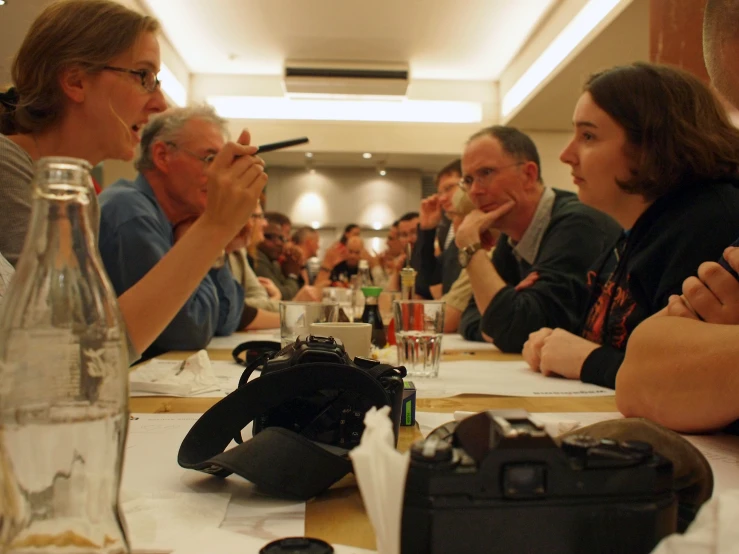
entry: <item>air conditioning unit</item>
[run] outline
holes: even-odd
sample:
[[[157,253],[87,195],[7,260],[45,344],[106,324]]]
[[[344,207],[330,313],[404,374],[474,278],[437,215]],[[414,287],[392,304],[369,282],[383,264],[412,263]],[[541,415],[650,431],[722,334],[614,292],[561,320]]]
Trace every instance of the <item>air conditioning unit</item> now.
[[[327,62],[288,60],[285,65],[284,78],[285,91],[289,94],[307,94],[404,96],[407,92],[409,71],[407,64],[389,63]]]

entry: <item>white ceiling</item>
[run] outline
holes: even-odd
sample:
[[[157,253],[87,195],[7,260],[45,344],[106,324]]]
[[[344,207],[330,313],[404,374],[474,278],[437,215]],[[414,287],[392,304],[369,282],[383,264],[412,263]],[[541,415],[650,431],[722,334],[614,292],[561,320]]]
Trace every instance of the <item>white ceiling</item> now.
[[[162,21],[165,33],[192,73],[213,80],[221,72],[239,80],[254,75],[280,75],[285,59],[408,62],[414,82],[431,82],[433,94],[463,96],[470,93],[470,85],[490,87],[491,106],[497,106],[495,81],[513,58],[563,6],[585,0],[464,0],[454,3],[442,0],[183,0],[117,0],[130,5],[138,1]],[[310,135],[316,166],[373,166],[378,159],[367,162],[358,158],[362,151],[382,152],[387,168],[413,168],[431,172],[447,162],[473,130],[461,125],[384,125],[290,122],[254,122],[236,122],[257,131],[260,141],[269,142],[293,136]],[[584,77],[593,70],[648,57],[648,0],[634,0],[631,6],[517,113],[509,123],[527,130],[565,131],[570,129],[571,108],[577,99]],[[0,86],[9,81],[9,62],[35,15],[52,0],[10,0],[0,8]],[[265,154],[269,165],[303,166],[305,148]],[[225,94],[235,90],[224,83],[219,89]],[[450,81],[445,88],[438,83],[437,78]]]
[[[465,0],[454,2],[446,0],[178,0],[142,0],[163,23],[166,34],[192,72],[279,75],[286,59],[393,62],[408,62],[412,79],[495,80],[525,42],[542,18],[558,0]]]

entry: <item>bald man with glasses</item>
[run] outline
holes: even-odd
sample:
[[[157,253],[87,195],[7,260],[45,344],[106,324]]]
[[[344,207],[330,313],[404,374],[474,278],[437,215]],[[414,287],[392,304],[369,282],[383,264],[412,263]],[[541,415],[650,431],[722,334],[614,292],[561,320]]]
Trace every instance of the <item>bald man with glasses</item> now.
[[[462,159],[462,175],[460,186],[466,191],[477,208],[468,214],[457,230],[455,238],[461,267],[467,269],[473,291],[473,300],[462,315],[459,330],[468,340],[492,340],[503,352],[520,352],[529,334],[543,327],[561,327],[574,332],[579,329],[588,301],[587,272],[611,244],[615,244],[621,231],[617,223],[605,214],[581,204],[573,193],[545,187],[541,177],[541,165],[536,147],[530,137],[512,127],[494,126],[482,130],[469,138]],[[486,253],[493,245],[491,229],[500,231],[492,261]]]

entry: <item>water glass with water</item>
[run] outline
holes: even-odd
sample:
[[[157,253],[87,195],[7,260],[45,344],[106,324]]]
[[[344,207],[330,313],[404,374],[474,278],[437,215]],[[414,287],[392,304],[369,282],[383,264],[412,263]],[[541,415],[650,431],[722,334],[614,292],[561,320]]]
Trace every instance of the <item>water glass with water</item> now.
[[[295,342],[298,337],[306,338],[310,333],[310,325],[314,323],[333,322],[338,321],[338,311],[339,307],[337,303],[328,301],[320,302],[307,302],[281,301],[279,306],[282,347]]]
[[[394,314],[395,334],[398,352],[398,363],[405,366],[409,377],[413,378],[424,377],[438,377],[442,345],[442,338],[444,326],[445,302],[438,301],[403,300],[393,302]]]

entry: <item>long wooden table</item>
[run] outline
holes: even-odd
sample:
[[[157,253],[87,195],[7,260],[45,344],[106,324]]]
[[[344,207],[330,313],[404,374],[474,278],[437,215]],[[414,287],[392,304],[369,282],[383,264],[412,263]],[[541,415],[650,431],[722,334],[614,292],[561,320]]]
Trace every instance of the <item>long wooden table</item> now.
[[[351,474],[323,494],[307,503],[305,529],[306,536],[317,537],[331,543],[344,544],[370,549],[375,549],[374,533],[365,512],[354,478]],[[416,410],[449,413],[459,410],[478,411],[493,409],[523,408],[531,412],[616,412],[615,397],[579,397],[575,398],[557,397],[504,397],[473,395],[462,395],[451,398],[431,399],[418,399]],[[132,397],[129,402],[131,413],[203,413],[219,399],[212,398]],[[519,360],[521,357],[492,352],[471,355],[465,353],[445,354],[443,360],[450,361],[475,359],[479,360],[502,361]],[[405,452],[414,440],[422,437],[417,427],[402,427],[399,439],[398,449]],[[211,360],[231,360],[230,350],[208,350]],[[183,360],[193,352],[172,352],[161,358]]]

